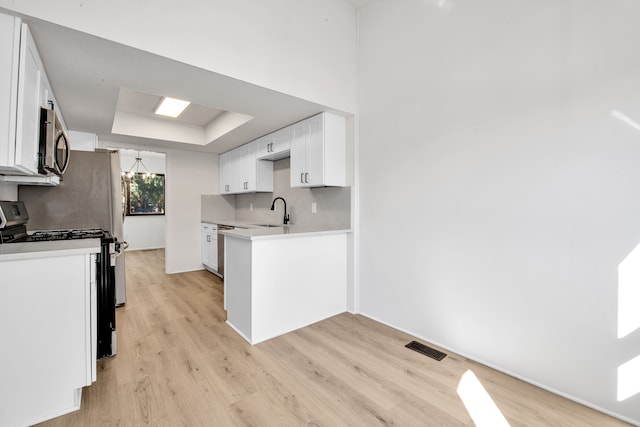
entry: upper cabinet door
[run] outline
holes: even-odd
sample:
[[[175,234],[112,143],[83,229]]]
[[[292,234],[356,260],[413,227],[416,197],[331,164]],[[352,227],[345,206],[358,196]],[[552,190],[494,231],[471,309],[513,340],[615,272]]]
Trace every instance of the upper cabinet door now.
[[[41,93],[45,91],[44,85],[45,79],[42,64],[32,37],[26,25],[22,25],[21,45],[18,90],[16,141],[15,162],[17,168],[27,173],[38,174],[39,129],[40,123]]]
[[[292,134],[292,129],[290,125],[273,133],[273,138],[271,154],[271,160],[275,160],[284,158],[289,157],[290,150],[291,146]]]
[[[256,159],[262,159],[267,158],[271,155],[272,151],[273,143],[273,134],[269,134],[257,139],[253,142],[256,144]]]
[[[20,40],[20,33],[21,23],[20,19],[9,15],[0,14],[0,138],[0,173],[12,171],[15,161],[15,132],[17,97],[17,86],[19,66]]]
[[[324,153],[324,138],[323,115],[317,115],[307,120],[307,129],[308,131],[306,141],[306,159],[307,169],[305,173],[305,186],[320,186],[324,185],[324,168],[326,159]]]
[[[305,186],[305,174],[307,171],[307,142],[309,130],[307,124],[308,119],[297,123],[291,126],[292,130],[292,134],[290,154],[290,183],[291,187],[301,187]]]
[[[261,160],[277,160],[289,157],[289,153],[291,145],[291,126],[290,126],[264,136],[254,141],[256,145],[256,159]]]
[[[321,113],[293,125],[293,136],[291,146],[291,187],[346,186],[346,181],[346,130],[344,118],[330,113]]]
[[[242,183],[241,192],[255,192],[257,183],[256,182],[256,143],[252,142],[244,145],[239,148],[241,156],[241,185]]]
[[[230,160],[231,152],[227,152],[219,155],[219,193],[222,195],[226,194],[230,194],[231,189],[230,186],[230,176],[229,172],[230,166]]]
[[[0,13],[0,173],[19,175],[38,175],[38,156],[40,111],[43,82],[45,78],[40,59],[27,26],[18,18]]]

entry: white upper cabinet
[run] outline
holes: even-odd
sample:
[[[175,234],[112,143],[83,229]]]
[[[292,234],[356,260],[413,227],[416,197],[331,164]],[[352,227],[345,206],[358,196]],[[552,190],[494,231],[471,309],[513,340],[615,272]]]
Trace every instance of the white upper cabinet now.
[[[253,142],[246,144],[228,152],[221,154],[219,158],[219,190],[220,194],[236,194],[256,192],[273,192],[273,164],[268,161],[256,159],[257,140]]]
[[[231,151],[219,155],[219,193],[222,195],[226,194],[230,194],[230,183],[229,170]]]
[[[258,159],[271,160],[277,160],[289,157],[290,153],[292,134],[292,130],[291,125],[287,127],[262,137],[255,141],[257,144],[257,151],[256,158]]]
[[[237,194],[251,192],[273,192],[273,161],[291,156],[291,187],[346,186],[346,121],[344,117],[324,112],[284,128],[220,155],[219,160],[219,194]]]
[[[21,40],[26,40],[26,43],[21,43],[18,92],[16,144],[16,166],[23,168],[25,173],[34,174],[38,173],[38,162],[40,115],[41,106],[46,106],[46,85],[43,67],[31,35],[26,25],[23,24]],[[44,97],[45,105],[41,105]]]
[[[38,175],[38,159],[40,108],[47,106],[48,100],[52,97],[48,90],[49,86],[44,69],[31,34],[26,24],[22,24],[19,18],[0,14],[0,173],[19,175]]]
[[[257,139],[253,142],[256,144],[256,158],[261,159],[266,159],[270,156],[273,139],[272,134],[269,134]]]
[[[291,158],[291,187],[346,186],[346,122],[344,118],[330,113],[325,112],[292,125]]]

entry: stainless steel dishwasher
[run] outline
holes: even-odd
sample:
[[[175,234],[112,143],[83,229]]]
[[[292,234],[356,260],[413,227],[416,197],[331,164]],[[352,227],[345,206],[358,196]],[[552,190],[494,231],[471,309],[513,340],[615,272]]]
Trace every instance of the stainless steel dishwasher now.
[[[224,250],[225,236],[221,235],[221,231],[230,230],[234,230],[235,227],[227,225],[221,224],[217,224],[218,236],[217,243],[218,249],[217,253],[218,259],[218,275],[222,278],[224,278],[224,267],[225,255]]]

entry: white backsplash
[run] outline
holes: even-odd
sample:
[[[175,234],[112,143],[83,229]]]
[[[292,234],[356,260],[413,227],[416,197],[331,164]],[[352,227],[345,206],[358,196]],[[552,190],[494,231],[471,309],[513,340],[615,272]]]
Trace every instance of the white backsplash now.
[[[220,219],[235,219],[235,196],[207,195],[201,195],[201,219],[205,222],[211,222]]]

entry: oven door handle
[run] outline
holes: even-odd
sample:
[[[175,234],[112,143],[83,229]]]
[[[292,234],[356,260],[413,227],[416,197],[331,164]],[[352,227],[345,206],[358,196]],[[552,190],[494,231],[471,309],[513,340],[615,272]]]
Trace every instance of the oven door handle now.
[[[129,246],[128,242],[124,241],[120,242],[116,242],[115,249],[116,257],[120,256]]]

